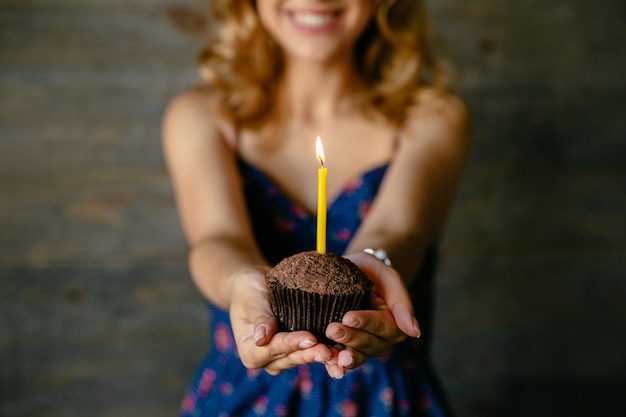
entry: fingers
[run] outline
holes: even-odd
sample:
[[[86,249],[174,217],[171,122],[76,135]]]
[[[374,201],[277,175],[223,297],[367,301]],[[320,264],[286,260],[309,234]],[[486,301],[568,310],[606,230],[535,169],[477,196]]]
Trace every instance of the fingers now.
[[[275,333],[269,342],[265,346],[260,346],[250,343],[238,343],[238,349],[240,358],[245,367],[253,369],[262,368],[274,376],[284,370],[303,364],[328,362],[332,356],[329,348],[323,344],[318,344],[315,338],[308,332],[301,331],[299,332],[283,332]]]
[[[363,253],[349,256],[374,282],[374,297],[377,310],[356,311],[348,312],[340,323],[332,323],[327,327],[326,336],[339,344],[339,348],[331,348],[318,342],[309,332],[278,332],[277,322],[270,308],[265,287],[260,285],[250,287],[232,299],[230,313],[238,351],[243,364],[249,368],[262,368],[274,375],[299,365],[319,362],[325,364],[328,374],[334,378],[341,378],[347,370],[359,367],[369,356],[386,356],[393,346],[409,336],[419,337],[420,332],[409,295],[397,271],[367,254]]]
[[[259,314],[255,320],[253,327],[254,330],[253,337],[254,344],[259,347],[267,345],[274,335],[278,330],[277,324],[276,320],[274,316],[265,315]]]
[[[389,309],[383,309],[379,310],[369,310],[351,311],[345,314],[341,323],[344,327],[348,337],[352,340],[357,340],[368,335],[381,339],[394,344],[403,341],[407,336],[397,325],[396,320],[392,313]],[[367,335],[359,335],[364,332]]]
[[[234,334],[237,341],[247,342],[251,339],[257,346],[262,346],[268,343],[272,336],[277,330],[277,321],[271,309],[266,289],[264,276],[260,274],[249,274],[238,277],[236,282],[238,286],[233,288],[231,297],[230,316]]]
[[[331,358],[328,362],[324,363],[327,372],[330,377],[336,379],[340,379],[344,377],[347,370],[355,368],[357,366],[355,360],[351,358],[351,352],[342,345],[337,345],[330,348],[332,354]]]
[[[300,344],[297,349],[281,354],[274,353],[273,358],[275,358],[263,366],[264,370],[272,375],[276,375],[283,371],[300,365],[316,363],[330,363],[332,356],[329,347],[323,344],[316,344],[310,347],[304,348],[304,346],[308,346],[308,344]],[[277,336],[283,334],[285,333],[278,333]]]
[[[331,360],[324,364],[327,372],[329,376],[335,379],[340,379],[344,377],[347,371],[354,369],[362,365],[367,358],[367,356],[349,348],[346,348],[341,345],[338,345],[330,350],[334,353]]]
[[[355,317],[349,316],[346,320],[352,327],[348,326],[344,323],[330,323],[326,330],[326,336],[337,343],[337,358],[325,364],[328,375],[337,379],[342,378],[348,370],[358,368],[370,357],[379,357],[388,355],[395,344],[405,339],[406,335],[395,326],[391,313],[387,310],[382,311],[350,312],[350,313],[367,313]]]
[[[415,317],[411,300],[407,290],[401,278],[395,269],[386,265],[371,255],[364,253],[358,253],[350,255],[350,259],[366,273],[374,283],[374,289],[384,301],[384,303],[391,312],[398,328],[403,331],[406,335],[418,338],[421,334],[417,320]]]
[[[329,348],[324,345],[318,345],[314,336],[307,332],[278,332],[278,324],[270,306],[263,276],[256,276],[250,275],[243,278],[238,281],[239,286],[234,290],[231,297],[230,314],[232,328],[239,356],[244,366],[253,369],[263,368],[274,375],[285,369],[302,364],[329,360],[331,356]]]
[[[337,363],[338,367],[346,369],[353,369],[363,364],[363,363],[368,357],[350,349],[345,349],[338,352],[338,356]]]
[[[406,336],[397,326],[392,313],[386,308],[381,310],[372,310],[352,311],[345,314],[341,323],[351,330],[361,330],[382,339],[395,343],[402,341]]]
[[[331,323],[328,327],[325,335],[334,341],[343,345],[359,354],[353,358],[359,365],[369,356],[383,356],[388,355],[394,345],[404,340],[407,336],[396,327],[391,313],[387,310],[380,311],[368,311],[350,312],[351,316],[345,319],[343,323]],[[349,327],[344,323],[350,323]]]

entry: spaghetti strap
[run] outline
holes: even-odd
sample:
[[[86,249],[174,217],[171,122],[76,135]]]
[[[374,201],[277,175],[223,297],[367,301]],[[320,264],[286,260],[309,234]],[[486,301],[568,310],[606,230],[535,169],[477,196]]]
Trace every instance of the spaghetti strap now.
[[[401,142],[401,135],[399,131],[394,134],[392,148],[390,158],[390,162],[394,159],[400,148]]]
[[[239,129],[235,128],[233,145],[233,149],[232,149],[234,154],[237,158],[241,159],[240,152],[240,133]]]

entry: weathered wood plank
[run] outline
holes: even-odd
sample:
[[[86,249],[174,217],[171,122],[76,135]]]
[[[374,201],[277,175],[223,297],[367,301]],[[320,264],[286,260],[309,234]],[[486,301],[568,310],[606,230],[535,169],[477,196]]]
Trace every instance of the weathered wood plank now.
[[[160,116],[169,98],[197,79],[193,58],[199,42],[175,31],[164,13],[172,5],[206,8],[205,0],[3,0],[0,6],[0,414],[8,416],[173,416],[192,370],[205,347],[205,311],[184,265],[187,249],[179,227],[159,143]],[[622,0],[523,2],[441,0],[428,2],[442,41],[459,70],[459,90],[468,100],[474,121],[472,154],[442,245],[434,352],[436,363],[460,416],[527,416],[542,410],[547,415],[622,415],[621,392],[626,373],[623,345],[626,242],[626,45],[625,4]]]
[[[190,279],[185,264],[159,264],[161,265],[74,266],[38,269],[34,268],[0,268],[0,415],[72,416],[159,415],[175,415],[184,391],[194,369],[206,349],[206,310]]]

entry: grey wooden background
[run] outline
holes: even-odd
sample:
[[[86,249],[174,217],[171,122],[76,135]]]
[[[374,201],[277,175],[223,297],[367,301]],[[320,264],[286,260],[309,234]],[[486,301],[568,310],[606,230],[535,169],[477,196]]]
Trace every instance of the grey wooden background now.
[[[189,377],[207,345],[205,309],[189,278],[185,263],[186,247],[179,228],[159,145],[159,120],[167,99],[197,79],[193,61],[198,41],[176,31],[166,17],[166,8],[177,5],[205,8],[203,0],[0,0],[0,416],[174,416]],[[442,244],[443,253],[438,284],[435,361],[459,416],[624,416],[623,390],[626,385],[626,7],[624,0],[479,1],[443,0],[428,2],[446,49],[459,68],[460,88],[472,111],[474,143],[466,174]]]

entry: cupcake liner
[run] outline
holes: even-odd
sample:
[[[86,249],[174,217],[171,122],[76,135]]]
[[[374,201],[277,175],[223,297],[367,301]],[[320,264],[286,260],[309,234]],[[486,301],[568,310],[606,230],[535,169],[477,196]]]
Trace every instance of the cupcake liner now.
[[[335,343],[325,337],[325,330],[329,323],[341,321],[345,313],[362,307],[373,286],[372,282],[360,268],[348,259],[332,253],[320,254],[314,251],[295,254],[284,259],[268,272],[266,279],[271,307],[278,320],[280,331],[305,330],[311,332],[319,342],[331,344]]]
[[[326,328],[330,322],[340,322],[346,312],[357,309],[361,306],[366,295],[365,292],[341,295],[323,295],[304,291],[297,289],[285,288],[272,282],[268,287],[270,302],[274,314],[277,318],[280,331],[288,331],[305,330],[310,332],[322,343],[333,343],[324,336]]]

